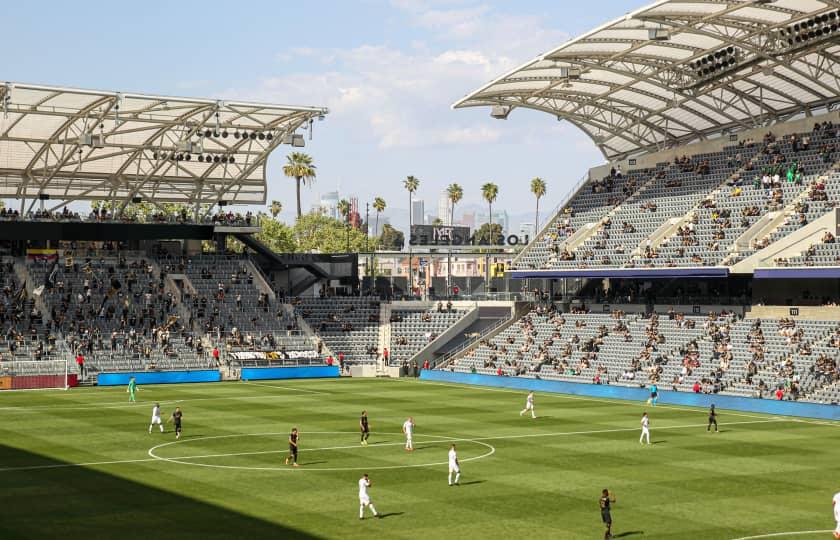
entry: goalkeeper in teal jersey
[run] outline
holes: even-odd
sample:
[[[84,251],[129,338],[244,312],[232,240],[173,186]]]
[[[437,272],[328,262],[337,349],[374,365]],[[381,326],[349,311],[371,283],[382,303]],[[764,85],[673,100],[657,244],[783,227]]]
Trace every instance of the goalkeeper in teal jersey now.
[[[131,377],[128,386],[127,391],[129,394],[129,402],[136,402],[135,395],[137,390],[137,386],[136,382],[135,377]]]

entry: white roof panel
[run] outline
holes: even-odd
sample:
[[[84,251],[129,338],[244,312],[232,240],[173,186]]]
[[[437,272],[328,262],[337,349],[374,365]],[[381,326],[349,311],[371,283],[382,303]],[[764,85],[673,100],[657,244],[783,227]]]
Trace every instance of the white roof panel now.
[[[502,76],[455,103],[455,108],[481,106],[533,107],[566,119],[588,132],[608,159],[662,149],[661,143],[682,144],[719,135],[723,130],[735,131],[801,116],[806,112],[818,115],[840,99],[840,67],[836,64],[840,54],[840,12],[838,3],[818,0],[776,0],[761,4],[753,0],[660,0],[575,38]],[[550,91],[551,101],[531,99],[518,88],[506,85],[529,76],[529,88]],[[578,68],[564,82],[561,67]],[[597,92],[588,87],[594,84],[600,85]],[[673,110],[675,102],[684,112]]]
[[[65,201],[79,199],[115,199],[121,201],[138,197],[156,202],[205,203],[264,203],[266,195],[265,162],[269,154],[297,130],[329,111],[321,107],[306,107],[96,91],[15,83],[0,83],[0,197],[36,200],[41,193]]]

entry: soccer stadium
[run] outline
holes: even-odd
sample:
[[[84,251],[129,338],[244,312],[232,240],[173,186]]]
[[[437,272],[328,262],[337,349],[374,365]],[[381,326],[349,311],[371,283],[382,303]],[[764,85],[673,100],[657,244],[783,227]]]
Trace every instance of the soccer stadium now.
[[[215,96],[195,98],[17,82],[0,83],[0,528],[0,538],[598,538],[735,540],[840,537],[840,192],[840,0],[660,0],[622,15],[605,1],[601,25],[560,42],[528,61],[438,106],[453,118],[481,109],[487,129],[513,130],[518,115],[574,127],[602,155],[564,197],[554,195],[540,220],[541,178],[529,185],[538,206],[530,229],[519,235],[497,218],[499,184],[481,186],[489,211],[471,226],[455,221],[455,207],[465,195],[457,183],[443,190],[437,222],[426,222],[415,176],[399,180],[411,204],[404,232],[381,219],[385,201],[321,196],[320,208],[302,212],[301,186],[311,186],[317,170],[306,150],[344,111],[332,104],[291,105]],[[278,174],[296,188],[297,223],[281,224],[282,201],[271,200],[271,176]],[[497,178],[503,191],[522,189],[522,179]]]

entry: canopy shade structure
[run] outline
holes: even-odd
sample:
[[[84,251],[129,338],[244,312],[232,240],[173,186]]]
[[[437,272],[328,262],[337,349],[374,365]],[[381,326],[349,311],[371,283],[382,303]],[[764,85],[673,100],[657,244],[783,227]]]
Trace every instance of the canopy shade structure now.
[[[199,99],[85,90],[14,83],[0,83],[0,198],[61,200],[59,207],[76,200],[111,200],[121,205],[140,200],[156,203],[208,204],[260,204],[266,200],[266,159],[281,142],[303,147],[304,137],[297,129],[312,129],[313,118],[322,118],[329,111],[322,107],[302,107],[208,99]]]
[[[507,73],[456,102],[452,108],[492,106],[491,116],[502,119],[519,107],[540,110],[572,123],[588,134],[608,159],[618,159],[662,149],[833,109],[840,98],[838,59],[840,55],[840,0],[661,0],[606,24],[568,42]]]

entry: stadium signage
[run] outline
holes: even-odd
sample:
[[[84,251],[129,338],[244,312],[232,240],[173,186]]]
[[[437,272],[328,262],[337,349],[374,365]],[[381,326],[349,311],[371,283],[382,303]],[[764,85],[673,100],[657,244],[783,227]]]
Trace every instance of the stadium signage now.
[[[455,226],[413,225],[409,242],[410,246],[427,246],[438,247],[461,246],[527,246],[530,241],[529,235],[522,236],[516,235],[500,235],[491,239],[480,239],[475,232],[471,234],[470,227]]]

